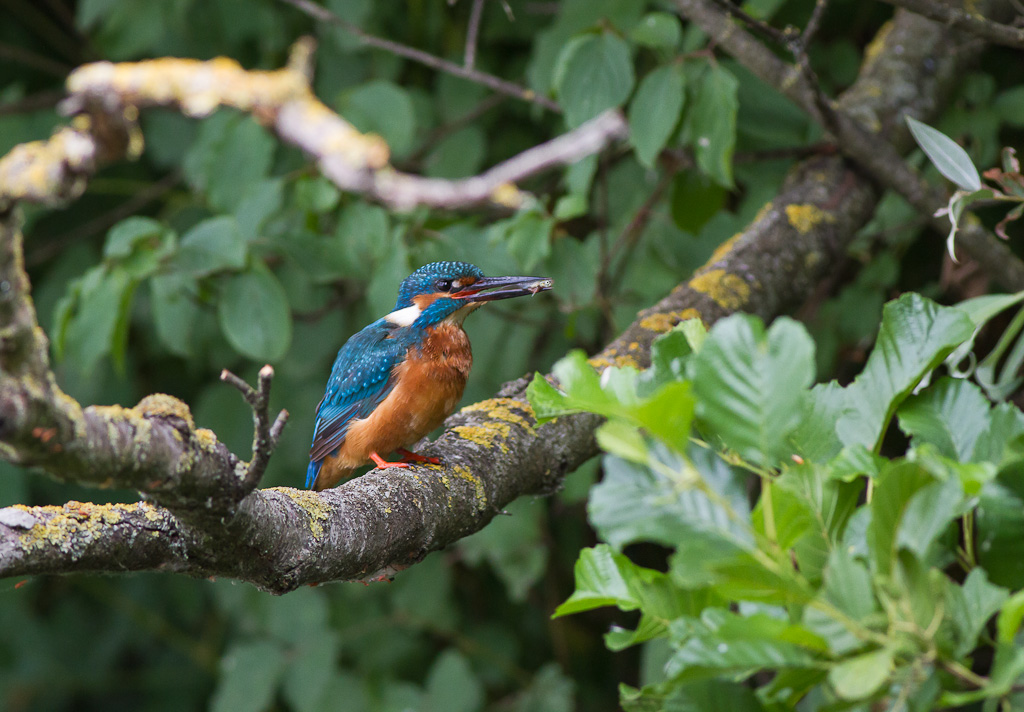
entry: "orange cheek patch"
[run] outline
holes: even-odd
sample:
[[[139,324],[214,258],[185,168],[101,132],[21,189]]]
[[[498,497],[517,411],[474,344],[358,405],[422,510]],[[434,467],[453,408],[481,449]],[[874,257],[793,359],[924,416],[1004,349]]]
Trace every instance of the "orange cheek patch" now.
[[[413,303],[423,311],[439,298],[442,294],[421,294],[413,297],[412,299]]]

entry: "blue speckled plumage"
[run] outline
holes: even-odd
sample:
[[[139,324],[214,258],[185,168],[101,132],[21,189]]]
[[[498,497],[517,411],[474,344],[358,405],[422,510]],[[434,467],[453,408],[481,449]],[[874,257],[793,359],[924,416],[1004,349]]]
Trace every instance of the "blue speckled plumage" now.
[[[347,473],[364,455],[352,456],[352,447],[358,448],[359,436],[346,446],[346,438],[354,423],[369,418],[396,388],[399,368],[413,354],[420,354],[417,359],[424,358],[421,348],[435,328],[463,309],[462,316],[486,301],[533,293],[550,288],[550,282],[527,277],[486,278],[479,268],[464,262],[435,262],[419,268],[402,282],[393,312],[367,326],[349,339],[338,352],[323,398],[318,406],[306,482],[307,487],[329,486],[339,476],[327,473],[318,481],[326,458],[337,458],[344,445]],[[461,318],[457,314],[453,333],[461,334],[466,355],[465,373],[471,360],[468,343],[460,328]],[[455,397],[451,401],[452,408],[462,391],[465,377],[463,372]],[[420,386],[416,393],[434,393],[433,387]],[[512,287],[500,292],[482,293],[498,287]],[[368,423],[360,423],[361,432],[367,432]],[[396,392],[396,398],[404,403],[403,396]],[[450,408],[441,413],[441,417],[451,412]],[[405,309],[403,318],[396,316]],[[382,416],[378,414],[374,416],[375,422]],[[427,433],[420,432],[416,440]]]

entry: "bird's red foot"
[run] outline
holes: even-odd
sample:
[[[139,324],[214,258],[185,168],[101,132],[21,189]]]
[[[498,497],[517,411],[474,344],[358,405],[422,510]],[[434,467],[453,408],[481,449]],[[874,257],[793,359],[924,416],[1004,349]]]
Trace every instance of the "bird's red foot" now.
[[[380,455],[375,452],[370,453],[370,458],[377,468],[383,469],[386,468],[407,468],[411,466],[408,463],[402,462],[393,462],[385,461]]]
[[[437,465],[442,463],[440,458],[422,455],[408,450],[404,448],[399,448],[396,452],[402,456],[402,462],[413,462],[433,464]]]

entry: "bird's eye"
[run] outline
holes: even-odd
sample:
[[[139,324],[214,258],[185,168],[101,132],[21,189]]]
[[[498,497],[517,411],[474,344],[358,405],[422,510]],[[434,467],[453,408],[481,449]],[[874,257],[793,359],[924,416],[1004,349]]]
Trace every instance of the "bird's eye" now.
[[[438,291],[447,292],[451,290],[452,284],[452,280],[448,279],[440,279],[435,282],[435,286]]]

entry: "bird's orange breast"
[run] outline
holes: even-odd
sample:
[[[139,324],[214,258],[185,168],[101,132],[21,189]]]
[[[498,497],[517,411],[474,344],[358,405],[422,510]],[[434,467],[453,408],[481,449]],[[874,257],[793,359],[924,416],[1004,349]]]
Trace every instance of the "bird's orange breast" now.
[[[370,453],[384,454],[411,445],[439,426],[454,410],[462,395],[472,363],[471,347],[467,336],[458,324],[443,323],[429,330],[421,345],[410,348],[406,358],[394,370],[396,385],[382,403],[365,419],[353,421],[332,466],[357,467],[368,462]]]

